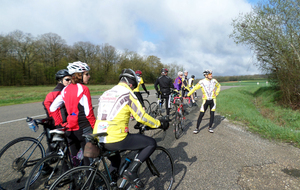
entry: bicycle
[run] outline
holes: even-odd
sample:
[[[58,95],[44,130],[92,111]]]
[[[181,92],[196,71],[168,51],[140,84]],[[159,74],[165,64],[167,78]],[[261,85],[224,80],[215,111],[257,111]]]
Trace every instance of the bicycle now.
[[[78,155],[71,158],[71,154],[69,149],[69,145],[67,139],[64,134],[66,129],[63,129],[59,129],[51,130],[49,134],[53,134],[57,138],[53,138],[52,142],[58,147],[57,151],[41,159],[34,167],[30,173],[28,178],[25,184],[25,190],[32,189],[47,189],[50,187],[51,183],[55,181],[59,176],[68,170],[81,164],[80,163],[83,158],[82,151],[78,153]]]
[[[146,113],[150,113],[151,112],[151,108],[150,103],[148,100],[143,98],[144,106],[145,104],[145,109]],[[142,94],[147,94],[147,98],[150,97],[148,96],[150,95],[145,92],[139,92]]]
[[[50,125],[51,120],[48,118],[43,119],[33,119],[37,126],[42,125],[44,130],[37,138],[29,137],[21,137],[13,140],[4,146],[0,151],[0,189],[20,189],[24,188],[25,183],[28,177],[28,175],[31,170],[38,161],[46,156],[45,148],[42,143],[44,136],[46,135],[48,147],[50,148],[50,137],[48,136],[48,132]],[[56,149],[53,146],[52,149]]]
[[[161,100],[161,95],[157,93],[156,92],[156,97],[159,99],[155,102],[152,102],[150,105],[150,115],[155,118],[159,117],[157,116],[162,116],[162,107],[164,103],[162,98]]]
[[[96,157],[90,166],[80,166],[72,169],[68,171],[62,175],[54,182],[50,188],[50,190],[63,189],[69,188],[78,189],[100,189],[104,190],[115,189],[124,189],[129,190],[135,187],[123,178],[119,179],[119,182],[117,186],[111,187],[112,178],[109,172],[107,163],[106,158],[120,151],[110,151],[104,150],[103,146],[98,141],[98,137],[106,136],[102,134],[94,134],[92,135],[85,135],[86,139],[90,142],[94,143],[101,150],[99,156]],[[138,173],[139,177],[145,184],[145,189],[155,188],[160,190],[165,189],[170,190],[174,182],[174,164],[173,159],[171,155],[165,148],[158,146],[151,156],[141,165]],[[122,151],[123,155],[122,157],[123,161],[119,172],[119,177],[122,177],[124,170],[125,172],[126,167],[122,167],[126,159],[128,164],[139,153],[136,151]],[[99,170],[101,162],[104,167],[103,171]],[[144,134],[145,128],[141,128],[140,134]]]
[[[181,135],[183,132],[183,131],[185,124],[185,120],[186,118],[184,117],[183,100],[183,99],[184,98],[176,96],[178,97],[174,97],[174,104],[176,108],[175,117],[175,119],[173,123],[174,128],[175,138],[178,139]]]

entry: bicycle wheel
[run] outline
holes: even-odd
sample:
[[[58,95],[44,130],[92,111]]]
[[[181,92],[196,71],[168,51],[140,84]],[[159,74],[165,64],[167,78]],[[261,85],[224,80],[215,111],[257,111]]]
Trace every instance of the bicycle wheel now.
[[[50,190],[64,189],[89,190],[101,189],[102,190],[110,190],[110,186],[108,181],[104,174],[100,172],[93,167],[89,166],[81,166],[72,169],[66,172],[62,175],[51,185]]]
[[[170,190],[172,187],[174,180],[174,166],[173,159],[171,155],[165,148],[158,146],[149,159],[146,160],[140,167],[138,174],[143,183],[144,183],[145,187],[144,189],[166,190]]]
[[[72,168],[72,165],[70,161],[65,157],[56,153],[51,155],[47,156],[39,161],[34,167],[30,173],[25,185],[25,190],[32,189],[49,189],[50,185],[61,175],[65,172]]]
[[[183,127],[184,123],[183,123],[184,121],[182,115],[181,117],[179,113],[176,113],[175,129],[175,138],[178,139],[181,135],[183,131]]]
[[[150,102],[146,99],[143,100],[145,106],[145,110],[147,114],[150,114],[151,112]]]
[[[18,189],[22,189],[24,186],[29,174],[31,170],[34,166],[41,158],[45,157],[45,151],[43,146],[37,139],[30,137],[22,137],[14,140],[10,142],[1,149],[0,154],[0,187],[11,190]]]
[[[151,110],[150,114],[153,118],[157,118],[159,115],[158,106],[157,102],[152,102],[150,105],[150,110]]]
[[[150,129],[148,130],[147,130],[143,133],[147,136],[149,136],[153,138],[158,142],[164,140],[164,139],[166,135],[166,131],[165,131],[161,129]],[[149,115],[152,117],[157,119],[159,115],[158,112],[158,106],[157,108],[158,104],[156,102],[152,102],[150,105],[151,109],[151,113]]]

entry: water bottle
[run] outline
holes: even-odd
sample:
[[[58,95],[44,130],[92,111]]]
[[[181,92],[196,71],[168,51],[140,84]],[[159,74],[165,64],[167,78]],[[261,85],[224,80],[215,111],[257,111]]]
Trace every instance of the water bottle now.
[[[76,158],[77,156],[77,159],[81,161],[82,159],[83,161],[83,156],[84,158],[83,153],[83,151],[81,147],[80,150],[78,152]]]
[[[125,161],[121,167],[119,171],[119,176],[123,176],[122,175],[125,170],[129,165],[131,162],[132,161],[128,158],[125,158]]]
[[[38,126],[35,121],[36,120],[31,119],[33,118],[27,117],[26,121],[30,129],[35,132],[37,131],[39,127]]]

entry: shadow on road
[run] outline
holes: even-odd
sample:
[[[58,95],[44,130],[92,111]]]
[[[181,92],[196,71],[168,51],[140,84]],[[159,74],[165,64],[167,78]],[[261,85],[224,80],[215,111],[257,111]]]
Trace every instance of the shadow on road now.
[[[177,189],[178,187],[185,177],[187,171],[187,167],[183,164],[180,163],[183,162],[188,162],[190,166],[197,161],[197,157],[195,156],[189,158],[187,153],[185,152],[184,147],[188,145],[188,143],[186,142],[180,142],[176,147],[168,149],[171,153],[173,157],[174,161],[175,169],[175,176],[176,183],[177,185],[172,189]]]

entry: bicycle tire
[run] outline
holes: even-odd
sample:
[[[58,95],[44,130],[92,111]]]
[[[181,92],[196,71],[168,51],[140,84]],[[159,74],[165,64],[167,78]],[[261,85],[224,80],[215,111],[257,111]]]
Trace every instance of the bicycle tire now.
[[[178,139],[179,139],[181,135],[183,132],[183,125],[184,125],[183,121],[183,117],[179,115],[181,114],[177,113],[176,115],[175,128],[175,138]]]
[[[141,179],[145,186],[143,189],[150,189],[169,190],[171,189],[174,182],[174,164],[173,159],[170,153],[164,148],[163,147],[157,146],[155,150],[149,158],[145,161],[143,163],[140,167],[138,173],[139,178]],[[159,175],[159,176],[154,175],[153,173],[155,173]]]
[[[151,113],[151,109],[150,102],[146,99],[143,100],[145,106],[145,110],[147,114],[150,114]]]
[[[156,118],[160,115],[158,110],[158,106],[157,102],[152,102],[150,105],[150,111],[151,109],[150,115],[151,117]]]
[[[162,141],[163,141],[166,135],[166,131],[165,131],[162,129],[150,129],[145,131],[144,130],[144,135],[154,138],[157,142]],[[151,113],[149,115],[152,117],[157,119],[159,115],[158,112],[157,102],[152,102],[150,105],[151,109]]]
[[[86,186],[90,185],[88,181],[87,180],[91,179],[90,176],[91,178],[94,174],[93,185],[91,189],[90,187],[91,190],[98,189],[106,190],[110,190],[110,186],[108,180],[103,173],[102,173],[95,168],[90,166],[79,166],[68,171],[63,174],[51,185],[50,190],[54,190],[61,189],[59,190],[68,189],[77,189],[86,190],[90,189]]]
[[[9,189],[11,190],[24,188],[26,181],[31,170],[34,166],[41,158],[45,157],[45,151],[43,146],[37,139],[30,137],[21,137],[16,139],[15,139],[10,142],[3,147],[0,151],[0,186],[4,189]]]
[[[72,168],[71,160],[56,153],[45,157],[40,160],[34,167],[30,173],[25,185],[25,190],[34,189],[49,189],[50,185],[61,175],[68,170]]]

